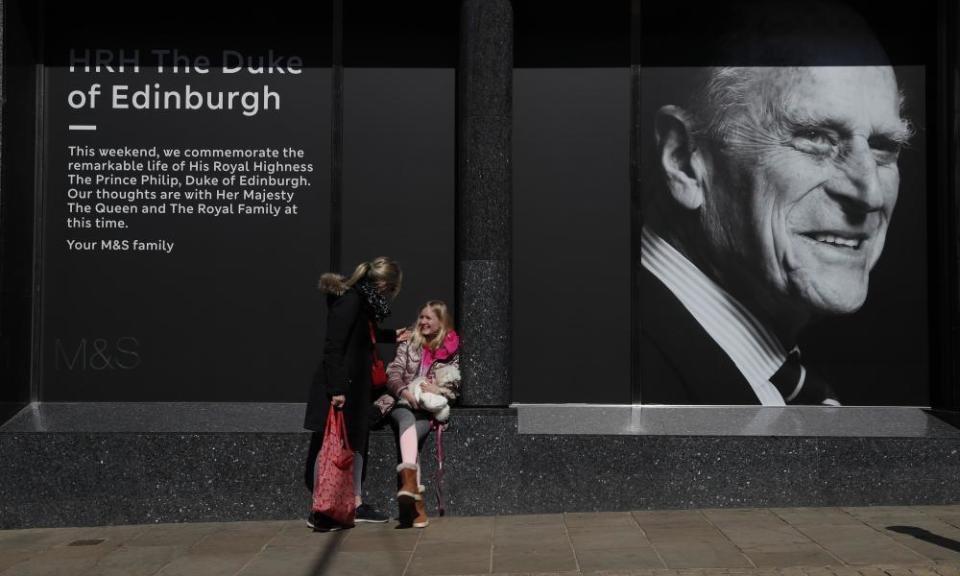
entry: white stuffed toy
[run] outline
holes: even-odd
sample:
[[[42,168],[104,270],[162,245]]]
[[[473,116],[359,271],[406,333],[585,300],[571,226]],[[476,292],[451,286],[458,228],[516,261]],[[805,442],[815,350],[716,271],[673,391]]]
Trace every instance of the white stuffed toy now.
[[[422,383],[427,380],[420,376],[410,383],[409,388],[420,408],[432,413],[435,420],[442,422],[447,422],[450,413],[449,398],[445,395],[422,391]],[[442,365],[435,368],[433,379],[435,384],[442,389],[450,391],[450,396],[455,397],[454,391],[460,380],[460,373],[457,367],[453,365]]]

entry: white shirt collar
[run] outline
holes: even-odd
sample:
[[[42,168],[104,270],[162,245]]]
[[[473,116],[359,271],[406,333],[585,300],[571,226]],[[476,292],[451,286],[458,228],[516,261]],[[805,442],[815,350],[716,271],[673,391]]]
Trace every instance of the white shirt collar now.
[[[751,386],[763,406],[785,406],[784,398],[768,379],[784,364],[788,354],[776,336],[762,324],[752,313],[666,241],[648,228],[644,227],[641,234],[641,265],[661,281],[678,299],[710,336],[727,354]]]

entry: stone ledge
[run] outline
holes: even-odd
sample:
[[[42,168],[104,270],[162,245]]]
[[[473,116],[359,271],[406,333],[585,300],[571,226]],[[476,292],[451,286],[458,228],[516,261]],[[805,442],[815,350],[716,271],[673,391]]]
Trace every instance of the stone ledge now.
[[[774,407],[752,406],[648,406],[579,404],[513,404],[518,412],[518,429],[521,434],[565,434],[715,436],[870,437],[911,438],[960,438],[960,414],[913,407],[828,407],[806,406]]]

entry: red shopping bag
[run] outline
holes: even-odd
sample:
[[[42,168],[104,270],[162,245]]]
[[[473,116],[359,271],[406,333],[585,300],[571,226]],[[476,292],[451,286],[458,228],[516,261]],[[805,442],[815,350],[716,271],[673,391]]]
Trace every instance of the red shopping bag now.
[[[317,457],[313,497],[313,511],[323,514],[345,527],[354,526],[355,506],[355,499],[353,483],[353,464],[354,456],[349,444],[343,412],[335,409],[331,405],[327,418],[322,447]]]

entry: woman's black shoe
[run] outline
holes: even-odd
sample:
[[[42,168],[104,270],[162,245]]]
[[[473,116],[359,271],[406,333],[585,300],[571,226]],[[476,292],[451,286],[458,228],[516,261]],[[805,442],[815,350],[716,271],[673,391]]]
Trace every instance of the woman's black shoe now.
[[[313,529],[314,532],[329,532],[341,530],[343,528],[340,524],[326,516],[317,512],[311,512],[307,520],[307,526]]]
[[[356,508],[355,517],[355,522],[382,523],[389,521],[389,517],[370,506],[366,504],[362,504]]]

